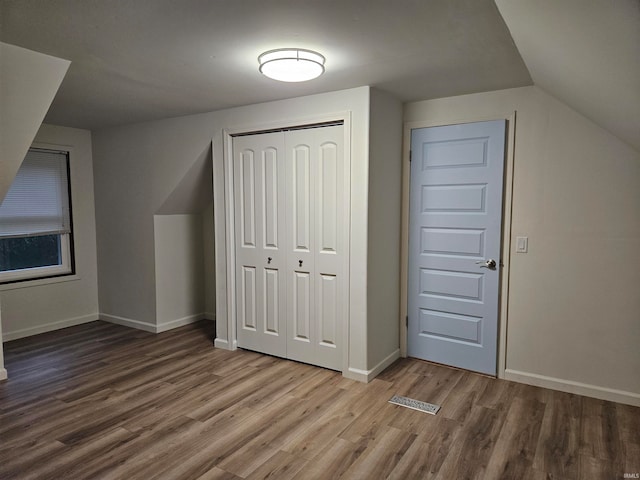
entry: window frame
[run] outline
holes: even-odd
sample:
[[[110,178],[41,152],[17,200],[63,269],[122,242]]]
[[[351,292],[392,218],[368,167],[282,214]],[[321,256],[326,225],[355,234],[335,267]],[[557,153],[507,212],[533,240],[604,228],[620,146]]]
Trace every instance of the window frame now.
[[[0,288],[9,285],[32,281],[53,280],[68,276],[74,276],[76,272],[74,248],[74,230],[72,196],[72,177],[71,172],[72,152],[72,148],[64,146],[47,144],[33,143],[28,150],[47,150],[66,154],[67,191],[69,207],[69,233],[58,234],[60,239],[60,249],[61,263],[57,265],[53,265],[10,270],[0,272]]]

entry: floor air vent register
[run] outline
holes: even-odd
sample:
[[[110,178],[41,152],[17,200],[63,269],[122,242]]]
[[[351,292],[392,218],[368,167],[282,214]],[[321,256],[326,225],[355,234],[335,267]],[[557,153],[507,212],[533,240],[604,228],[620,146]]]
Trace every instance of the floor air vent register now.
[[[416,410],[421,412],[430,414],[435,415],[439,410],[441,406],[401,396],[394,395],[389,401],[389,403],[405,407]]]

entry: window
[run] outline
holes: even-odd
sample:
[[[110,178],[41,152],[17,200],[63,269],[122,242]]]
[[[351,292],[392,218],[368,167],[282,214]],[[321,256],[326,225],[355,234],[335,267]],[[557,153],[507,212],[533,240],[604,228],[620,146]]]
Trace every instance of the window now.
[[[31,148],[24,160],[5,198],[0,205],[0,283],[6,283],[69,274],[73,274],[72,236],[70,208],[69,169],[68,152]]]

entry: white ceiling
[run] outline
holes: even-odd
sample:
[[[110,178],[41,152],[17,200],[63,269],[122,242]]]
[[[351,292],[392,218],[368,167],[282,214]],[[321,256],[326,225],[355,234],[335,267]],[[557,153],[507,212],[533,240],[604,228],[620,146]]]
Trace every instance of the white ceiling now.
[[[528,85],[533,82],[493,0],[0,0],[0,41],[73,61],[45,122],[89,129],[213,110],[370,84],[389,92],[405,102]],[[257,57],[264,50],[291,46],[318,50],[327,57],[326,72],[321,78],[302,84],[283,84],[259,75]]]
[[[208,111],[365,85],[374,86],[392,93],[402,101],[414,101],[535,84],[640,151],[640,0],[405,0],[403,0],[0,0],[0,41],[73,61],[46,118],[47,123],[90,129]],[[327,56],[326,73],[318,79],[300,84],[286,84],[267,79],[258,73],[257,56],[265,50],[292,46],[317,50]]]

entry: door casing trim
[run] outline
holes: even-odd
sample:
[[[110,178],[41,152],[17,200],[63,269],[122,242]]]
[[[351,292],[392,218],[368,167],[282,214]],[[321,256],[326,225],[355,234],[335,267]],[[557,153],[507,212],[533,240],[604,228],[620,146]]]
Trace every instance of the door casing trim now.
[[[498,378],[505,378],[506,362],[506,344],[508,324],[509,288],[513,186],[515,155],[515,136],[517,111],[509,111],[502,115],[482,116],[469,116],[450,118],[444,116],[428,120],[404,123],[403,136],[402,167],[402,185],[400,283],[400,353],[402,357],[407,357],[407,327],[406,320],[408,313],[408,278],[410,179],[410,151],[412,130],[416,129],[459,124],[498,120],[507,120],[505,163],[504,174],[502,231],[501,261],[503,265],[500,277],[499,295],[498,322],[497,374]]]

